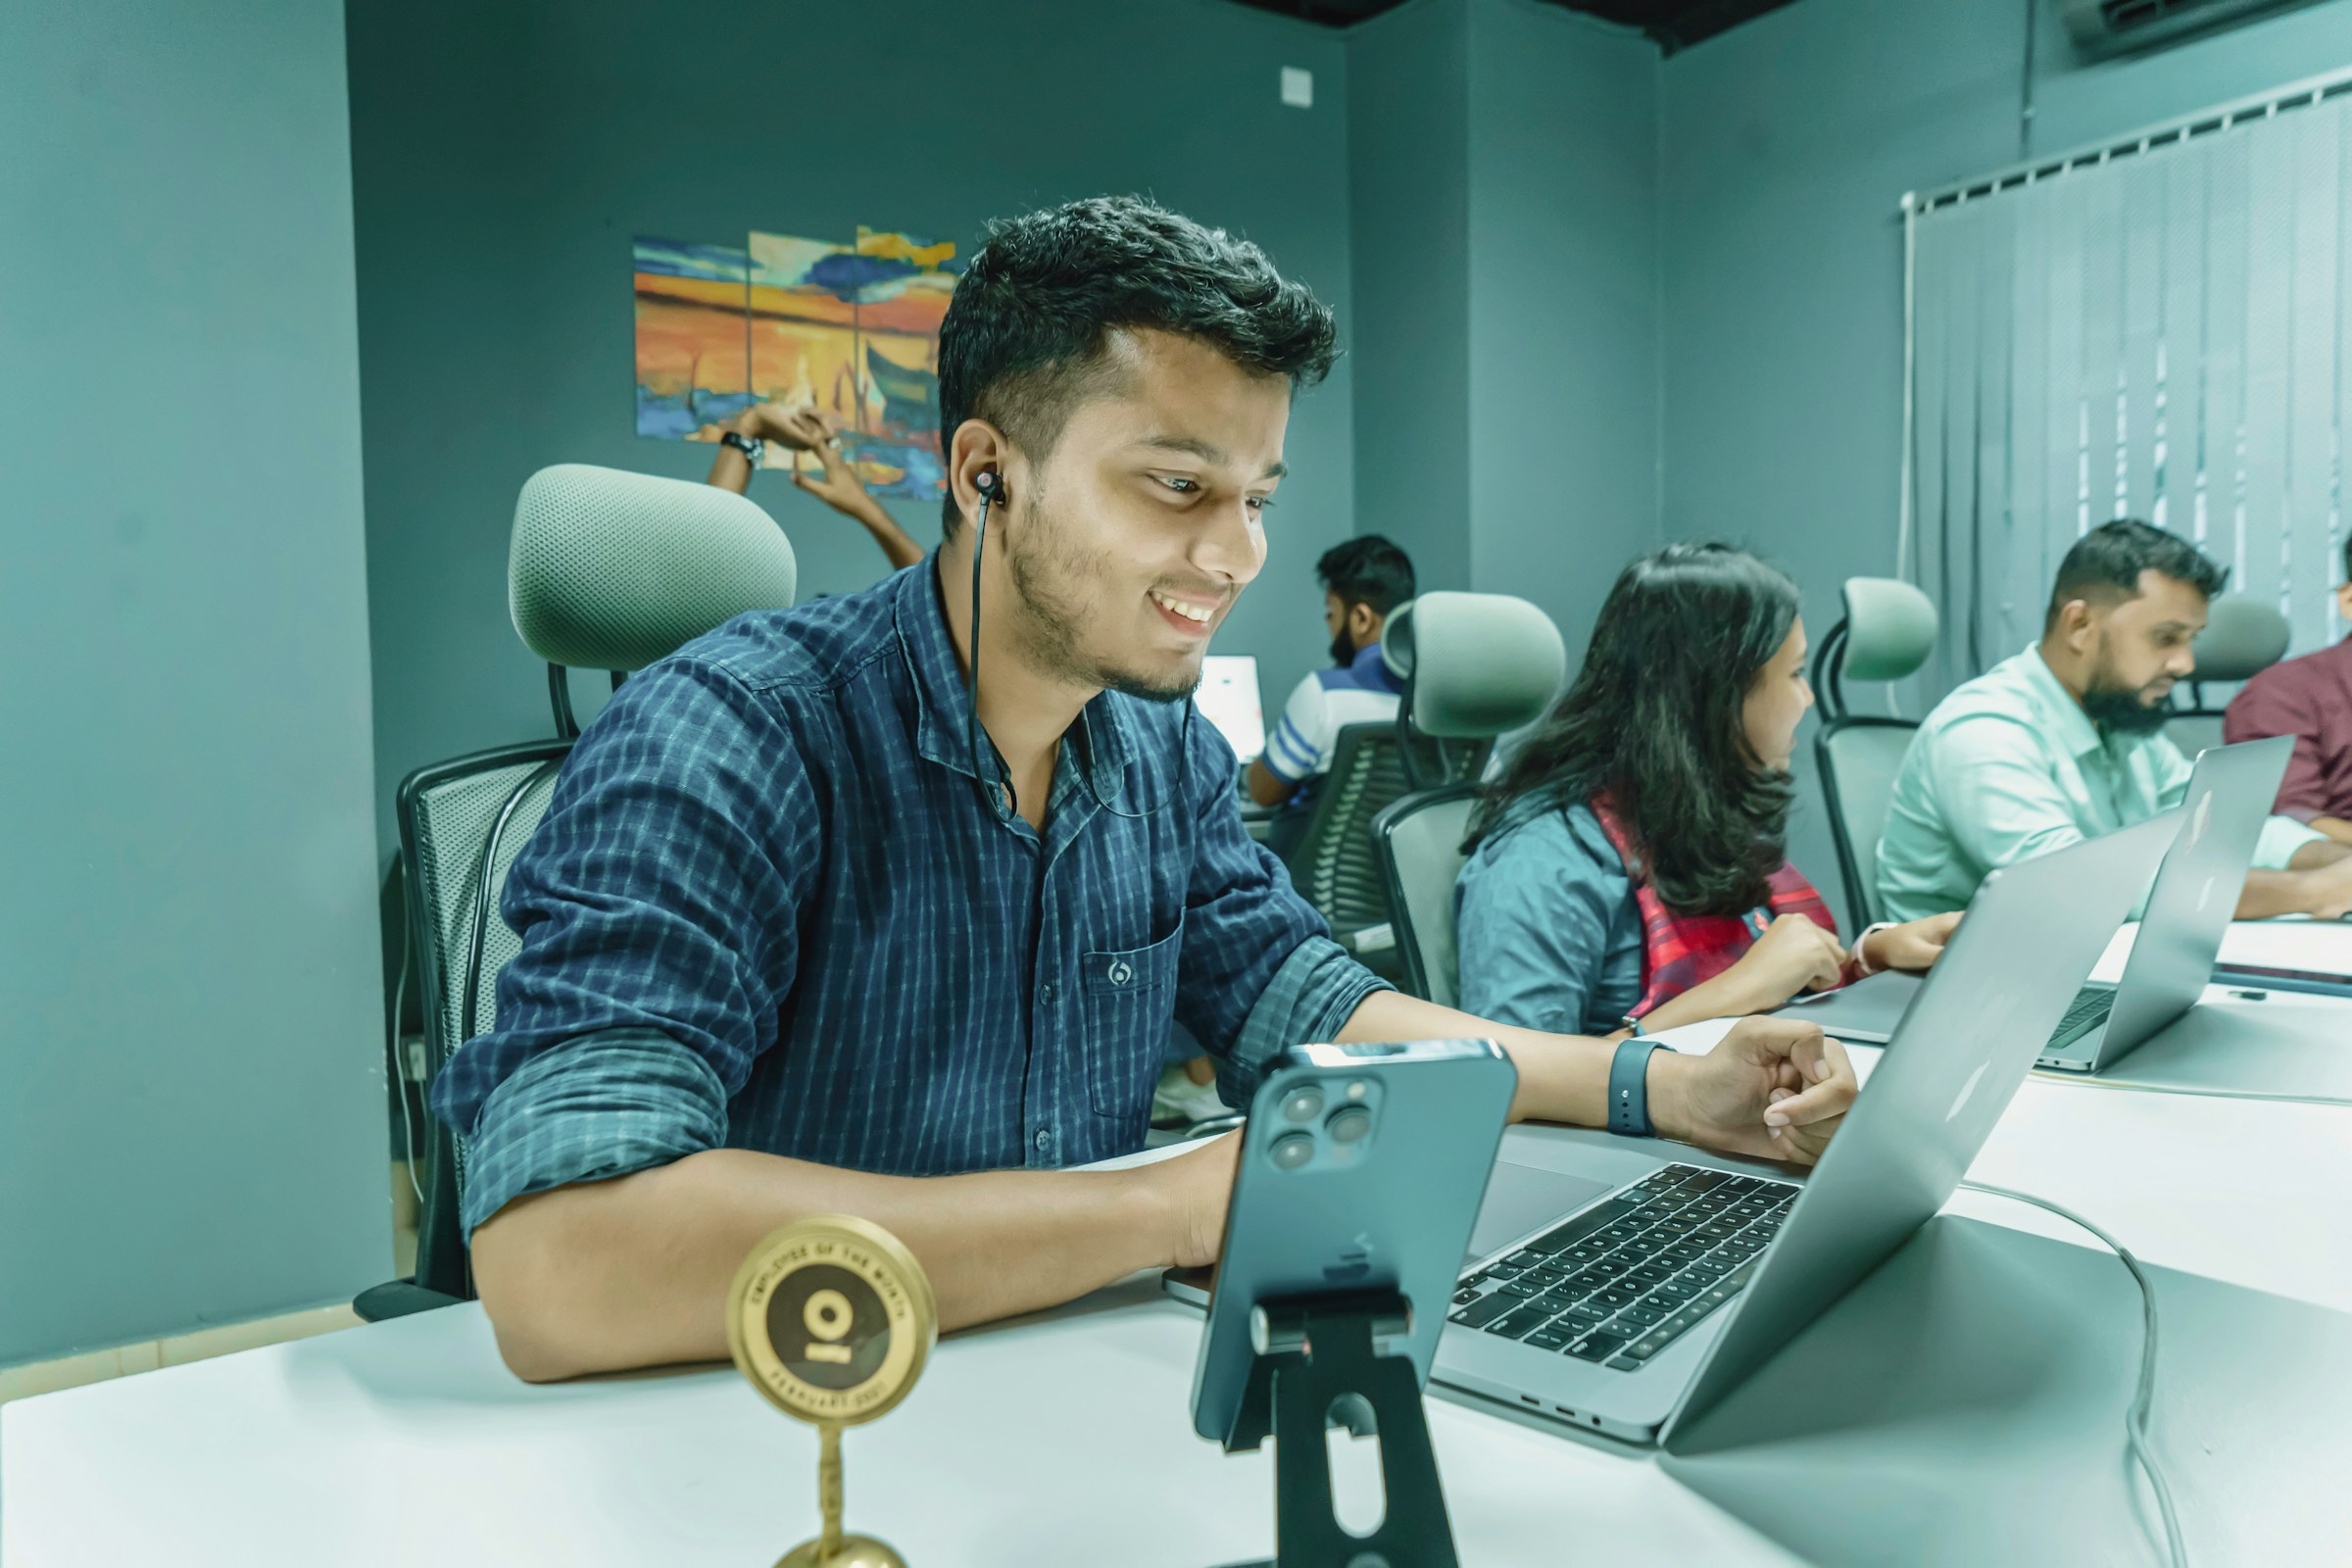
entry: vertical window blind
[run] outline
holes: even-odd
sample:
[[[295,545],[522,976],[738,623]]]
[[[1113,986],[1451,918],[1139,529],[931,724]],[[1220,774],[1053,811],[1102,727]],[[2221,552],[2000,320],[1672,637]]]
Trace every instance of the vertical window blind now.
[[[2296,654],[2343,636],[2331,593],[2341,574],[2345,435],[2352,357],[2352,75],[2190,120],[2124,143],[1906,200],[1910,385],[1907,571],[1936,600],[1946,628],[1926,684],[1936,695],[2037,638],[2056,563],[2086,529],[2118,516],[2138,516],[2195,541],[2230,572],[2230,589],[2276,605],[2288,616]]]

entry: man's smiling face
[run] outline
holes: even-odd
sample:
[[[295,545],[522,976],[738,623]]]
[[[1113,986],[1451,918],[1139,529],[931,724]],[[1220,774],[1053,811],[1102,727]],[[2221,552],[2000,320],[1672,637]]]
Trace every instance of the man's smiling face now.
[[[1013,461],[1006,475],[1011,514],[1003,532],[1004,559],[1021,603],[1016,637],[1025,659],[1041,673],[1157,700],[1181,700],[1198,685],[1208,638],[1265,561],[1263,512],[1280,480],[1291,391],[1287,377],[1247,370],[1204,342],[1163,331],[1139,329],[1111,333],[1107,385],[1075,407],[1042,462]]]

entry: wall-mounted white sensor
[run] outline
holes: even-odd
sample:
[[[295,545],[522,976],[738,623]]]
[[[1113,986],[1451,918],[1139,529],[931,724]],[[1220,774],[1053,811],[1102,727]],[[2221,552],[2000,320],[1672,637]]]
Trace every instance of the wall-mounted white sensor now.
[[[1280,101],[1286,106],[1301,109],[1311,109],[1313,101],[1313,74],[1303,69],[1285,67],[1280,72]]]

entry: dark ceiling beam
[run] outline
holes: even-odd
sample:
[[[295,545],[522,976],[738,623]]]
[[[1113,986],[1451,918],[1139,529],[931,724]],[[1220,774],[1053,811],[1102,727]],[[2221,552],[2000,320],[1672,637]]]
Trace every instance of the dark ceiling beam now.
[[[1552,4],[1643,31],[1669,55],[1793,2],[1789,0],[1548,0]],[[1403,0],[1233,0],[1237,3],[1333,27],[1348,27],[1393,8]]]

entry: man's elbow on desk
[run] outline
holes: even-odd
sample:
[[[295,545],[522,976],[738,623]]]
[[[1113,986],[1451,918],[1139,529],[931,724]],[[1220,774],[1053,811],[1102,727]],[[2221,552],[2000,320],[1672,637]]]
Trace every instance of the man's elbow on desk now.
[[[700,1228],[660,1222],[657,1216],[697,1180],[696,1164],[706,1155],[690,1155],[669,1165],[517,1198],[476,1228],[471,1243],[474,1283],[507,1366],[525,1383],[549,1383],[592,1374],[724,1356],[723,1275],[734,1265],[700,1257]]]

